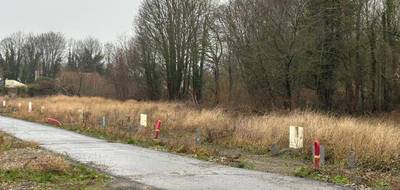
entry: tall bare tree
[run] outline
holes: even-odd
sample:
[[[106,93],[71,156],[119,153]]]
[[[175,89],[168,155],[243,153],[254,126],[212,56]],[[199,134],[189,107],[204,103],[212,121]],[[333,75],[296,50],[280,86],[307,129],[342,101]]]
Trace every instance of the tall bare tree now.
[[[188,0],[184,1],[172,0],[144,0],[138,19],[138,34],[140,39],[146,39],[145,43],[148,43],[150,47],[154,47],[154,49],[157,54],[153,56],[152,61],[159,62],[165,74],[165,79],[167,86],[169,100],[182,99],[191,94],[196,102],[202,101],[201,100],[204,66],[206,50],[208,43],[208,25],[210,6],[209,0]],[[148,52],[143,55],[150,55]],[[147,49],[141,50],[146,51]]]

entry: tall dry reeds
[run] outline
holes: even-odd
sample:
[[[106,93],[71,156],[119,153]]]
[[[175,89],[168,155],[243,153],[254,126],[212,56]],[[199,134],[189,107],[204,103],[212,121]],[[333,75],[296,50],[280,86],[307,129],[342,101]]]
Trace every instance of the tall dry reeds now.
[[[400,166],[400,128],[390,121],[376,118],[352,117],[339,117],[313,112],[295,112],[288,114],[271,113],[263,116],[241,116],[231,114],[219,109],[198,109],[181,103],[128,101],[124,102],[100,98],[84,98],[60,96],[55,97],[8,100],[8,111],[14,110],[14,116],[37,121],[41,121],[46,117],[55,117],[67,125],[73,125],[94,130],[104,130],[115,138],[125,139],[130,138],[151,138],[151,129],[146,130],[139,127],[139,114],[144,113],[149,115],[149,126],[159,119],[163,122],[163,137],[170,146],[193,146],[196,128],[200,128],[202,132],[202,140],[205,145],[212,145],[219,148],[230,148],[261,153],[267,152],[273,143],[277,144],[282,148],[287,148],[289,140],[289,126],[300,126],[305,128],[305,147],[301,152],[304,158],[310,158],[312,141],[319,138],[326,147],[328,162],[338,164],[345,163],[349,152],[355,151],[360,167],[378,169],[386,169],[391,166]],[[107,119],[108,128],[102,129],[100,120],[104,115]],[[28,113],[28,101],[33,101],[34,109],[33,113]],[[44,106],[44,113],[40,112],[40,106]],[[79,110],[84,110],[84,117],[81,116]],[[18,109],[18,103],[22,103],[22,108]]]

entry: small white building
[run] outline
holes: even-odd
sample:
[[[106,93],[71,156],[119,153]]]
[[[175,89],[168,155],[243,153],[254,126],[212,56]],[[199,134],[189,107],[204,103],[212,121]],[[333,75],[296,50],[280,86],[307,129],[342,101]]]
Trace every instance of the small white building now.
[[[28,86],[24,84],[15,80],[10,80],[6,79],[5,84],[5,88],[8,89],[14,89],[22,87],[24,87]]]
[[[18,96],[20,94],[19,89],[25,87],[27,87],[28,86],[18,81],[14,80],[10,80],[6,79],[4,83],[4,86],[6,94],[12,97]]]

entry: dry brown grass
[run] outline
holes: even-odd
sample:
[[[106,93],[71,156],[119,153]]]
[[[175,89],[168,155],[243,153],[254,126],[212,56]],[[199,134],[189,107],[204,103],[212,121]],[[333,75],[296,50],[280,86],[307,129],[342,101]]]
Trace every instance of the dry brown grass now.
[[[45,151],[39,149],[39,145],[34,142],[27,142],[16,139],[13,137],[0,133],[0,169],[14,170],[18,170],[27,169],[31,171],[46,172],[65,172],[71,169],[71,163],[61,156],[55,155],[49,152]]]
[[[0,161],[0,169],[7,170],[25,170],[39,172],[51,172],[66,173],[72,169],[72,163],[67,160],[63,157],[58,155],[55,155],[49,152],[37,149],[25,148],[20,148],[18,149],[11,150],[4,152],[0,153],[1,156]]]
[[[71,170],[72,168],[72,164],[66,160],[66,159],[61,156],[59,156],[48,154],[42,154],[37,157],[32,161],[27,164],[27,168],[33,171],[48,172],[53,172],[66,173],[66,172]]]
[[[108,179],[105,175],[98,173],[94,170],[85,167],[72,161],[61,155],[58,155],[48,151],[40,149],[36,143],[30,142],[25,142],[0,132],[0,189],[108,189],[103,187]]]
[[[138,127],[140,113],[149,113],[149,124],[152,125],[157,118],[163,120],[163,137],[169,146],[180,146],[183,152],[195,152],[199,149],[194,148],[194,137],[196,128],[201,128],[203,139],[206,143],[226,148],[233,148],[256,152],[264,152],[268,151],[272,143],[276,143],[282,148],[288,147],[289,125],[301,126],[305,128],[305,147],[302,151],[303,158],[309,158],[312,142],[316,139],[320,139],[327,148],[328,154],[328,161],[337,164],[346,162],[347,154],[352,150],[356,152],[360,165],[366,168],[379,169],[385,169],[392,166],[399,166],[400,160],[399,152],[400,144],[400,128],[395,126],[394,122],[389,120],[374,118],[337,117],[313,112],[295,112],[288,114],[281,114],[273,113],[262,116],[239,116],[231,114],[219,109],[197,109],[181,103],[156,102],[158,103],[129,101],[123,102],[99,98],[86,98],[55,96],[55,97],[27,99],[14,99],[9,101],[9,110],[17,108],[18,103],[22,103],[22,108],[14,115],[27,119],[42,121],[46,117],[53,117],[61,120],[64,124],[73,125],[99,130],[103,130],[115,137],[123,139],[136,138],[151,138],[151,129],[143,130]],[[109,124],[107,129],[101,129],[99,122],[102,116],[106,116]],[[33,102],[35,112],[27,113],[29,100]],[[85,121],[81,123],[79,109],[85,109]],[[40,113],[40,106],[46,107],[44,113]]]

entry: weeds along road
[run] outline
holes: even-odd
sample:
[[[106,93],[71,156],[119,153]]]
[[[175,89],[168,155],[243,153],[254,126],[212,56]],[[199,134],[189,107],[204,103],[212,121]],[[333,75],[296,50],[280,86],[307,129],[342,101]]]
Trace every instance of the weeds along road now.
[[[341,187],[336,186],[304,179],[246,170],[228,167],[171,154],[142,148],[134,146],[115,143],[110,143],[106,141],[84,136],[76,133],[56,128],[34,123],[9,118],[0,116],[0,130],[26,141],[33,141],[38,143],[44,148],[54,152],[68,155],[69,157],[82,163],[94,166],[109,174],[126,178],[138,183],[151,187],[162,189],[186,190],[193,189],[210,189],[243,190],[247,189],[252,190],[287,190],[291,189],[318,190],[323,190],[346,189]]]

